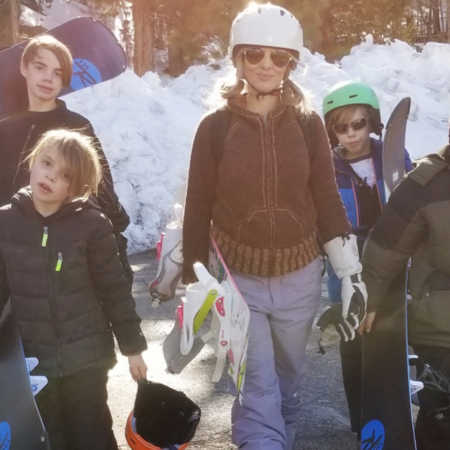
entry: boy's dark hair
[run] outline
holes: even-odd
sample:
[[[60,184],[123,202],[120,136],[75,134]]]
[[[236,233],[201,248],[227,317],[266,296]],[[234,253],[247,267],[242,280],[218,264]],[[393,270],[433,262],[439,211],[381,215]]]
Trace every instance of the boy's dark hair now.
[[[49,50],[55,55],[61,65],[63,85],[67,87],[70,83],[72,75],[72,71],[73,61],[71,53],[67,46],[51,35],[43,34],[44,35],[39,35],[31,39],[26,46],[22,54],[21,61],[22,65],[27,66],[33,59],[36,55],[38,50],[42,48]]]

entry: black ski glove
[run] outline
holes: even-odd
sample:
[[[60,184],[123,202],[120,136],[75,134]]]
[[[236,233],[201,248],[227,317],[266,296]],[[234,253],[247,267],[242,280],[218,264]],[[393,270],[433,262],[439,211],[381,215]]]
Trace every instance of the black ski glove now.
[[[346,342],[348,342],[354,339],[356,334],[356,330],[359,325],[359,321],[355,319],[355,315],[349,313],[348,320],[345,320],[342,316],[342,305],[339,303],[325,309],[317,321],[316,326],[320,328],[319,351],[321,354],[325,354],[325,348],[336,344],[340,340]]]

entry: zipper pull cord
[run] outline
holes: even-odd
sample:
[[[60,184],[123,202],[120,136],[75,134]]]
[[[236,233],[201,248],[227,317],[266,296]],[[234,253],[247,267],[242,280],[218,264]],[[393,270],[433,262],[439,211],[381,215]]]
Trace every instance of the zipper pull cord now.
[[[48,227],[44,225],[42,238],[41,243],[42,248],[47,246],[48,236]]]
[[[60,272],[62,270],[63,258],[62,253],[60,252],[58,252],[58,256],[56,264],[55,269],[56,272]]]

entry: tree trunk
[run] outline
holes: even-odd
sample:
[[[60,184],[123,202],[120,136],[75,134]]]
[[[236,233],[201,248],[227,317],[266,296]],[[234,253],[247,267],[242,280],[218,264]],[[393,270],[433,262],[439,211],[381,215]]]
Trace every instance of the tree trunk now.
[[[154,36],[153,31],[154,9],[152,0],[133,0],[132,11],[133,11],[134,33],[134,70],[137,75],[141,76],[146,72],[150,70],[154,70]]]
[[[439,0],[432,0],[431,5],[432,28],[432,33],[435,37],[437,35],[441,32],[440,21],[440,15]]]
[[[16,44],[19,40],[19,9],[18,0],[9,0],[10,8],[10,28],[11,44]]]
[[[450,0],[447,0],[446,3],[446,24],[447,42],[449,42],[450,44]]]
[[[182,45],[179,30],[180,29],[172,28],[169,33],[168,48],[168,64],[167,73],[172,76],[178,76],[186,70],[186,66],[184,62]],[[170,26],[174,26],[171,23]]]

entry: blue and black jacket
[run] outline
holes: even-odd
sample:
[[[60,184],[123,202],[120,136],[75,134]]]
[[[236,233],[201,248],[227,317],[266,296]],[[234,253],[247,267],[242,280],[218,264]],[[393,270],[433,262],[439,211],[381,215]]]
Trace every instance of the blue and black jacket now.
[[[348,160],[344,159],[336,149],[334,149],[334,162],[336,179],[339,191],[347,213],[348,218],[352,226],[352,232],[358,236],[358,245],[361,253],[363,244],[370,230],[373,226],[381,213],[383,206],[386,202],[386,196],[384,186],[382,164],[382,149],[383,145],[381,140],[370,138],[371,152],[371,158],[376,176],[376,183],[373,188],[368,185],[365,180],[358,176],[351,166]],[[327,264],[329,297],[332,302],[340,301],[340,282],[329,264]],[[408,153],[405,149],[405,167],[407,172],[412,169],[412,164]]]

